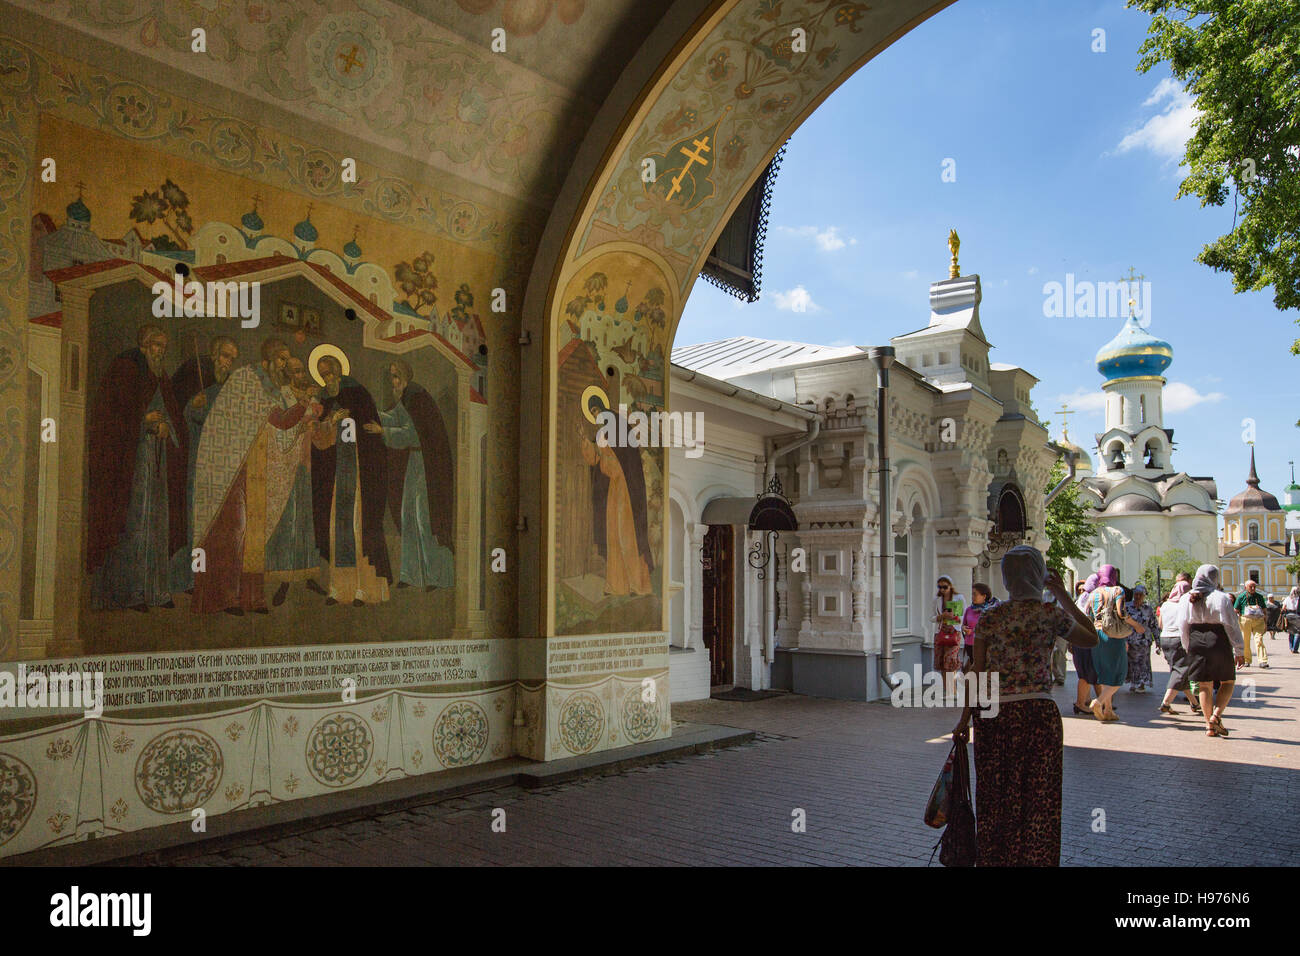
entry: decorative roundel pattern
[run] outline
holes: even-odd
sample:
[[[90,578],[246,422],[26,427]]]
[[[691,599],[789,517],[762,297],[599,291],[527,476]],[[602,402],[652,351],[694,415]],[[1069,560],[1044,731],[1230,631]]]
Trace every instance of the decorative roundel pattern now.
[[[15,757],[0,752],[0,846],[20,832],[33,812],[37,795],[37,781],[29,767]]]
[[[154,738],[142,750],[135,766],[135,783],[137,792],[144,805],[158,813],[171,814],[186,812],[205,803],[217,789],[223,774],[224,762],[219,745],[212,737],[202,731],[186,729],[165,732]]]
[[[583,691],[571,695],[564,704],[559,715],[559,731],[562,743],[571,753],[580,754],[590,751],[599,742],[604,726],[604,715],[601,703],[593,694]]]
[[[489,723],[485,711],[476,703],[466,700],[453,702],[440,714],[433,729],[433,749],[438,758],[445,767],[463,766],[476,762],[486,749],[489,737]]]
[[[626,736],[631,741],[643,741],[653,737],[659,725],[660,717],[658,704],[642,701],[640,685],[631,688],[624,697],[621,710],[622,727]]]
[[[372,758],[374,738],[369,726],[363,718],[347,712],[340,712],[323,717],[312,729],[308,735],[305,754],[308,770],[317,781],[329,787],[347,786],[360,778],[365,772]]]

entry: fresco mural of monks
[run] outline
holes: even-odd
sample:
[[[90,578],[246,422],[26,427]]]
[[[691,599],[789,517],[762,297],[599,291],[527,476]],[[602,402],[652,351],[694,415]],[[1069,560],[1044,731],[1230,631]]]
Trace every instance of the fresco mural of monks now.
[[[93,609],[124,608],[145,612],[151,607],[175,607],[168,585],[169,557],[186,544],[185,496],[189,433],[163,364],[169,341],[166,332],[156,325],[142,325],[137,332],[137,347],[119,354],[107,368],[88,414],[88,483],[87,572],[92,576],[91,603]]]
[[[189,449],[187,464],[185,510],[186,532],[185,545],[173,554],[169,575],[170,587],[173,592],[192,593],[194,585],[192,551],[194,538],[193,517],[193,501],[195,468],[203,424],[220,389],[229,376],[239,355],[237,343],[228,336],[215,336],[210,340],[208,355],[197,355],[184,361],[171,378],[173,392],[182,410],[187,429]]]
[[[266,568],[270,579],[279,583],[271,604],[279,607],[287,597],[291,582],[302,581],[307,589],[320,595],[327,595],[326,590],[314,579],[320,568],[321,558],[316,542],[313,509],[311,469],[311,434],[321,405],[309,404],[310,412],[290,429],[273,431],[269,454],[284,459],[284,467],[275,468],[274,473],[290,481],[286,503],[267,543]],[[281,407],[288,411],[297,402],[315,403],[320,391],[307,372],[304,362],[296,357],[290,357],[286,364],[287,382],[281,388]]]
[[[306,397],[286,408],[281,388],[287,383],[288,346],[278,338],[268,338],[262,343],[260,365],[236,368],[217,394],[203,427],[195,469],[194,520],[197,546],[203,549],[207,568],[196,576],[191,610],[197,613],[227,612],[238,616],[249,610],[265,614],[268,610],[264,591],[268,529],[275,528],[289,496],[295,462],[268,449],[279,446],[271,431],[288,431],[307,417],[315,418],[320,407]]]
[[[640,448],[600,444],[579,424],[583,459],[591,469],[592,517],[596,547],[605,561],[605,594],[618,596],[651,594],[652,590],[650,572],[654,565],[649,539],[646,506],[646,487]],[[608,410],[609,400],[599,388],[593,386],[584,396],[589,422],[595,425],[600,414]],[[626,434],[626,423],[619,423],[620,434]]]
[[[412,365],[403,360],[394,360],[387,369],[396,400],[391,409],[379,412],[379,420],[365,423],[366,432],[380,437],[389,449],[389,480],[388,501],[393,520],[401,532],[401,557],[398,587],[421,586],[427,590],[454,585],[453,555],[449,545],[453,538],[454,482],[449,438],[437,405],[428,391],[414,380]]]
[[[349,600],[355,606],[387,602],[392,575],[383,526],[388,489],[387,449],[381,436],[356,424],[379,421],[379,412],[369,391],[351,375],[346,355],[334,345],[324,344],[313,350],[308,366],[323,389],[321,418],[313,432],[311,466],[317,547],[329,565],[328,606]]]

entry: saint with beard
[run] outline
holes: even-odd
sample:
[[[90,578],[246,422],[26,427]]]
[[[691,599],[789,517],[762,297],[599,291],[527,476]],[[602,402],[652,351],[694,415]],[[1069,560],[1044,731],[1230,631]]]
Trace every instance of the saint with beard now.
[[[196,541],[203,550],[206,567],[196,575],[192,610],[197,613],[225,612],[241,616],[246,610],[267,613],[264,589],[267,537],[278,522],[293,481],[285,475],[293,463],[268,451],[277,433],[292,430],[309,412],[309,400],[301,400],[286,408],[280,388],[287,382],[288,347],[283,341],[271,337],[262,344],[260,366],[243,366],[232,373],[217,394],[203,428],[195,468],[194,519]]]
[[[169,577],[171,589],[175,591],[192,592],[194,585],[192,553],[194,537],[193,520],[193,501],[195,468],[202,429],[213,401],[233,369],[239,353],[236,341],[228,336],[216,336],[210,342],[209,355],[187,359],[172,376],[172,388],[177,402],[182,408],[188,431],[188,457],[186,489],[186,537],[184,546],[173,555]]]
[[[381,437],[358,427],[357,422],[376,422],[380,414],[369,392],[349,374],[346,355],[334,345],[323,344],[314,349],[308,365],[323,388],[322,418],[314,430],[311,469],[317,547],[329,563],[329,606],[350,598],[354,606],[388,601],[392,575],[383,527],[385,502],[388,491],[386,448]]]
[[[593,531],[598,552],[605,560],[605,593],[611,595],[645,595],[653,592],[650,577],[653,559],[648,536],[646,489],[640,448],[615,445],[591,438],[579,422],[575,427],[581,443],[582,456],[591,473]],[[617,430],[618,414],[608,411],[608,400],[598,386],[584,392],[585,415],[593,424],[603,417]],[[628,434],[625,422],[614,434]]]
[[[320,569],[320,554],[316,546],[313,508],[311,471],[311,430],[323,408],[317,401],[319,392],[301,359],[291,356],[286,367],[288,382],[281,389],[281,404],[287,409],[297,402],[306,401],[309,408],[300,421],[289,430],[274,432],[268,450],[269,455],[285,459],[290,465],[286,468],[268,468],[269,473],[284,475],[291,483],[283,510],[267,543],[266,564],[268,576],[280,584],[272,600],[272,606],[282,605],[292,581],[303,581],[308,589],[323,596],[326,592],[314,578]]]
[[[392,408],[379,413],[380,422],[366,422],[365,431],[380,436],[389,449],[389,507],[401,534],[401,560],[398,587],[423,586],[427,590],[454,585],[453,555],[448,545],[452,542],[455,488],[450,445],[444,421],[432,396],[414,380],[410,363],[397,359],[387,367],[396,399]]]
[[[117,606],[145,612],[151,606],[174,607],[167,581],[169,557],[186,542],[186,526],[184,514],[187,441],[181,410],[162,367],[169,336],[156,325],[144,325],[137,331],[137,347],[122,353],[109,364],[89,411],[87,569],[92,576],[92,607],[97,610]]]

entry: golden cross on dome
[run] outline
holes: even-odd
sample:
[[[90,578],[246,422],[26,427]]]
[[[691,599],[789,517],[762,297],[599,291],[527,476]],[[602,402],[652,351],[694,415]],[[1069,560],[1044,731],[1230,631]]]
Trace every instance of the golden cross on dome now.
[[[1130,265],[1128,277],[1121,276],[1119,281],[1127,284],[1130,292],[1130,297],[1127,302],[1130,312],[1137,301],[1132,296],[1133,288],[1135,284],[1147,280],[1144,274],[1139,275],[1135,273],[1135,269]]]
[[[958,255],[960,244],[960,239],[955,229],[950,229],[950,233],[948,239],[948,246],[950,250],[951,257],[950,270],[950,278],[954,279],[960,277],[960,272],[958,262]]]
[[[1061,409],[1057,410],[1062,418],[1062,428],[1063,440],[1068,441],[1068,416],[1069,416],[1077,413],[1069,409],[1067,404],[1063,402]]]

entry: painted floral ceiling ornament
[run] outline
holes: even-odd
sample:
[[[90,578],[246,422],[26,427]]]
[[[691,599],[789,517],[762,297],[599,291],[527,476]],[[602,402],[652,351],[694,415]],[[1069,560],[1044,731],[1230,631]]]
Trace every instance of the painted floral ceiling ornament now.
[[[379,24],[366,14],[350,13],[328,16],[308,39],[307,47],[311,64],[308,79],[321,95],[346,108],[355,108],[367,104],[392,81],[393,47]]]

